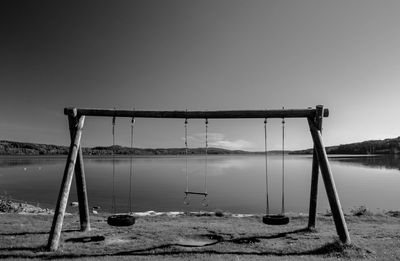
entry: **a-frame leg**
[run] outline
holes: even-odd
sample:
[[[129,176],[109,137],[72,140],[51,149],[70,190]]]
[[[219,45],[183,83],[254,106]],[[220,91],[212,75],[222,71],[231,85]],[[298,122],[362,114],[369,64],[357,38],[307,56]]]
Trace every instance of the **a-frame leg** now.
[[[310,196],[309,215],[308,224],[308,228],[310,229],[314,229],[315,227],[316,222],[317,206],[318,186],[319,176],[319,164],[316,150],[315,147],[313,151],[312,168],[311,185]]]
[[[62,227],[64,217],[69,194],[76,162],[77,157],[80,145],[82,130],[84,122],[84,116],[80,116],[78,120],[71,143],[62,181],[54,216],[47,247],[50,251],[54,251],[58,249],[59,243]]]
[[[79,146],[78,151],[77,157],[77,161],[75,167],[75,177],[77,189],[78,201],[79,207],[80,221],[81,231],[90,231],[90,227],[89,210],[87,194],[87,189],[85,176],[83,160],[83,156],[81,146]],[[71,116],[71,114],[68,118],[69,122],[69,126],[71,138],[71,141],[76,130],[76,124],[78,124],[78,120],[77,115]]]
[[[312,168],[311,185],[310,194],[309,217],[308,223],[308,227],[309,229],[313,229],[315,228],[316,218],[318,189],[319,173],[319,166],[317,152],[315,146],[314,147],[313,151]],[[322,132],[323,107],[322,105],[318,105],[316,108],[315,126],[316,126],[318,130]]]
[[[348,244],[351,243],[350,237],[344,217],[339,198],[336,189],[325,148],[322,141],[322,137],[320,132],[312,119],[308,119],[310,129],[316,150],[321,172],[325,186],[331,210],[338,235],[341,241]]]

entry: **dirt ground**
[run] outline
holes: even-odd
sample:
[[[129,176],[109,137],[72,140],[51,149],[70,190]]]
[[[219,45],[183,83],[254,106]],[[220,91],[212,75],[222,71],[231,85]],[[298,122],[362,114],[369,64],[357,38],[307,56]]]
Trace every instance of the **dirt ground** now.
[[[79,215],[69,215],[65,217],[59,250],[55,252],[46,252],[46,246],[53,215],[45,214],[0,214],[0,258],[75,259],[91,260],[106,259],[131,260],[134,256],[135,260],[263,260],[333,260],[344,259],[377,260],[400,260],[400,216],[387,214],[354,216],[347,214],[346,219],[352,241],[351,245],[343,245],[338,240],[332,217],[319,215],[317,221],[317,228],[314,232],[307,229],[307,217],[292,215],[289,225],[279,226],[264,225],[261,221],[262,215],[238,218],[231,215],[222,216],[186,214],[173,217],[166,215],[141,217],[137,217],[136,224],[130,227],[112,227],[107,224],[105,214],[91,216],[91,231],[84,233],[79,231]]]

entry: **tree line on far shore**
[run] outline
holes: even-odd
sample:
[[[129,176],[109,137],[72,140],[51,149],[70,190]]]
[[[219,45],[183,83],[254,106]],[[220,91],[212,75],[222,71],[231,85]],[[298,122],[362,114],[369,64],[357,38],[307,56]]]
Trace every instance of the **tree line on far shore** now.
[[[400,137],[396,137],[398,138],[379,140],[373,140],[355,143],[326,147],[327,154],[361,155],[384,154],[400,154]],[[33,155],[67,155],[70,147],[55,145],[30,143],[1,140],[0,143],[0,155],[13,155],[18,156]],[[110,156],[114,153],[116,155],[185,155],[185,148],[132,148],[116,145],[114,146],[99,146],[91,148],[83,147],[82,151],[84,155],[99,156]],[[219,148],[208,148],[208,154],[261,154],[264,152],[256,152],[240,150],[231,150]],[[205,148],[188,148],[188,154],[195,155],[205,154]],[[311,154],[313,149],[305,149],[307,150],[285,151],[285,153],[292,154]],[[270,151],[271,154],[281,153],[281,151]]]
[[[362,155],[387,154],[400,154],[400,137],[395,138],[380,140],[372,140],[361,142],[346,144],[339,145],[326,147],[327,154]],[[293,151],[289,154],[311,154],[313,150],[308,148],[307,150],[303,150]]]
[[[99,156],[110,156],[114,153],[116,155],[183,155],[186,153],[185,148],[132,148],[117,145],[113,146],[101,146],[90,148],[83,147],[82,151],[84,155]],[[18,155],[22,156],[27,155],[67,155],[69,151],[69,147],[65,146],[42,144],[8,141],[0,141],[0,155]],[[210,154],[248,154],[259,153],[257,152],[251,152],[240,150],[230,150],[219,148],[208,148],[207,153]],[[188,148],[188,154],[205,154],[205,148]]]

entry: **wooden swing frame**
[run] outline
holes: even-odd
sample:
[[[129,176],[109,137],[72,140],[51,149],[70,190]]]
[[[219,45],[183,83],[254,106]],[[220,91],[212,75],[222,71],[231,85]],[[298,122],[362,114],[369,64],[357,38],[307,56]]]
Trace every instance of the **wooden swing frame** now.
[[[319,170],[320,170],[324,183],[337,233],[341,241],[347,244],[351,243],[349,234],[329,163],[326,151],[323,142],[321,133],[323,117],[329,117],[329,109],[324,109],[322,105],[317,105],[316,108],[300,109],[268,110],[247,110],[225,111],[150,111],[102,109],[89,109],[65,108],[64,113],[68,117],[71,142],[55,211],[47,247],[49,251],[55,251],[58,249],[66,207],[71,186],[73,175],[75,173],[76,182],[79,206],[80,226],[81,231],[90,231],[89,210],[82,152],[81,145],[81,139],[85,116],[119,117],[138,118],[169,118],[192,119],[233,119],[258,118],[262,119],[271,118],[304,118],[308,120],[311,134],[314,145],[313,151],[312,168],[308,228],[311,229],[315,228],[317,203]]]

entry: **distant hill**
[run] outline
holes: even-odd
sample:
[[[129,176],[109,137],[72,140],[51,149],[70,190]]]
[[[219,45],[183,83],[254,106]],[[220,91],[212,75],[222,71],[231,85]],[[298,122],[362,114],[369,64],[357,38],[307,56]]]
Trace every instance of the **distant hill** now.
[[[0,140],[0,155],[64,155],[68,154],[68,147],[64,146],[51,145],[43,144],[28,143]]]
[[[43,144],[30,143],[10,141],[0,140],[0,155],[18,155],[22,156],[27,155],[67,155],[69,149],[67,146],[63,146]],[[185,154],[185,148],[159,148],[155,149],[147,148],[133,148],[133,149],[116,145],[114,148],[115,155],[181,155]],[[83,155],[102,156],[112,155],[113,151],[113,146],[107,146],[103,147],[99,146],[98,147],[88,148],[82,148]],[[240,150],[230,150],[218,148],[208,148],[208,154],[257,154],[260,152],[252,152]],[[190,148],[188,151],[189,154],[205,154],[205,148]]]
[[[371,140],[362,142],[346,144],[326,147],[327,154],[360,154],[364,155],[373,154],[400,154],[400,137],[396,137],[398,138],[379,140]],[[304,150],[293,151],[289,154],[312,154],[312,149],[308,149]]]
[[[400,137],[396,137],[398,138],[379,140],[373,140],[355,143],[326,147],[327,154],[360,154],[364,155],[373,154],[400,154]],[[69,148],[65,146],[19,142],[0,140],[0,155],[18,155],[22,156],[27,155],[67,155]],[[127,147],[116,145],[114,148],[115,155],[181,155],[185,154],[185,148],[135,148],[131,149]],[[112,146],[99,146],[91,148],[82,148],[82,149],[84,155],[100,156],[108,156],[112,155],[113,150]],[[262,154],[264,152],[253,152],[241,150],[230,150],[219,148],[208,148],[208,154]],[[187,153],[194,155],[198,155],[205,154],[205,148],[190,148]],[[312,149],[292,151],[285,151],[285,154],[312,154]],[[268,151],[269,155],[282,153],[280,151]]]

